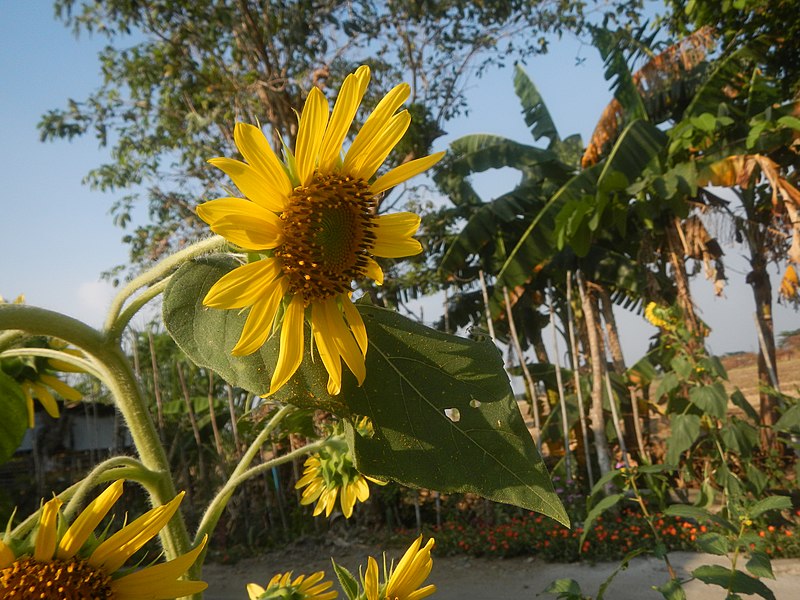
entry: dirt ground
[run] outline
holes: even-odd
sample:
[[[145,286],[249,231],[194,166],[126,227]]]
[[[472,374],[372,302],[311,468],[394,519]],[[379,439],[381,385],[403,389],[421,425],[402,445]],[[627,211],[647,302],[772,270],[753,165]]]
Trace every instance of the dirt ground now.
[[[581,584],[584,595],[595,597],[602,582],[617,567],[617,563],[577,564],[546,563],[529,556],[503,560],[466,557],[437,557],[434,550],[434,566],[428,581],[437,585],[436,600],[517,600],[555,597],[542,592],[551,581],[560,578],[573,578]],[[326,547],[294,545],[282,551],[275,551],[243,560],[233,565],[207,564],[202,578],[210,584],[204,596],[209,600],[247,600],[245,586],[249,581],[265,585],[274,573],[292,570],[297,574],[324,570],[330,579],[334,579],[329,556],[334,555],[337,561],[355,573],[359,564],[365,564],[369,555],[379,558],[381,549],[362,545],[330,545]],[[652,558],[634,559],[628,569],[619,574],[606,592],[605,600],[663,600],[661,594],[649,588],[665,583],[669,578],[663,562]],[[777,600],[800,600],[800,559],[779,559],[772,562],[776,580],[762,580],[774,593]],[[729,564],[724,557],[679,552],[668,555],[680,576],[686,578],[690,571],[704,564]],[[688,600],[724,600],[725,592],[720,588],[694,581],[684,586]],[[392,549],[386,555],[397,560],[402,555],[403,549]],[[340,600],[346,600],[340,589]]]

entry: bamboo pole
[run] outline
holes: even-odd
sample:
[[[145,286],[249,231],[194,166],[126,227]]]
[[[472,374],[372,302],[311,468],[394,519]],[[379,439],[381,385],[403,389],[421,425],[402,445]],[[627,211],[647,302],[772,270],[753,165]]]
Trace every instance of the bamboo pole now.
[[[479,270],[479,280],[483,299],[488,331],[492,339],[496,344],[496,337],[491,314],[488,295],[488,289],[486,284],[483,270]]]
[[[541,427],[540,416],[535,386],[528,368],[526,362],[517,333],[512,313],[509,294],[507,289],[504,285],[503,292],[512,343],[518,358],[530,396],[533,413],[537,447],[541,452]]]
[[[594,478],[588,442],[588,431],[584,404],[579,372],[579,366],[577,348],[573,321],[574,317],[572,310],[572,273],[568,270],[566,279],[567,295],[567,315],[570,349],[574,381],[579,412],[579,416],[582,436],[584,441],[583,445],[588,478],[590,484],[590,488],[594,488]]]
[[[603,357],[598,333],[597,320],[592,302],[585,288],[582,276],[579,271],[576,276],[584,314],[586,320],[592,365],[592,403],[590,412],[591,416],[591,428],[593,433],[596,452],[601,476],[611,471],[610,453],[605,432],[605,420],[602,401],[603,389]]]
[[[569,443],[569,428],[565,395],[560,363],[557,332],[554,318],[553,299],[553,289],[549,281],[548,284],[548,304],[550,323],[553,333],[553,346],[557,384],[559,396],[559,403],[561,408],[562,424],[562,430],[564,442],[566,475],[567,479],[571,479],[572,475],[571,464],[571,453]]]

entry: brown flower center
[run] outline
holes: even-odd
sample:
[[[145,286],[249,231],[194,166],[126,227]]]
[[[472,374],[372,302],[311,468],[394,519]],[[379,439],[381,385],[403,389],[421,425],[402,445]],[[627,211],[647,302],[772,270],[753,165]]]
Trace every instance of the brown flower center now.
[[[375,200],[366,181],[336,174],[316,174],[308,186],[296,188],[289,199],[288,208],[282,213],[284,242],[274,253],[280,259],[284,275],[288,278],[290,293],[302,295],[306,304],[349,291],[352,281],[365,275],[368,255],[375,242],[374,225]]]
[[[75,559],[41,562],[29,557],[24,557],[17,560],[11,565],[0,571],[0,595],[6,600],[113,600],[113,594],[110,587],[111,577],[82,560]]]

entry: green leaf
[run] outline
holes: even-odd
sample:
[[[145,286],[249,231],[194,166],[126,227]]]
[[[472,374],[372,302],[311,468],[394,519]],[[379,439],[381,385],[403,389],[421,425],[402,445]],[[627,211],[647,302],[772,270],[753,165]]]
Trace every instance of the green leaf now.
[[[787,409],[779,419],[774,426],[775,429],[779,431],[792,432],[797,432],[800,428],[800,402]]]
[[[448,492],[471,492],[496,501],[508,503],[545,514],[566,525],[569,519],[553,489],[548,473],[517,407],[499,351],[490,341],[477,342],[437,332],[390,311],[373,307],[359,306],[368,333],[370,346],[367,356],[367,377],[360,389],[351,382],[343,391],[351,413],[371,417],[375,431],[373,437],[365,438],[348,429],[348,436],[353,445],[357,469],[368,475],[395,480],[402,484]]]
[[[702,113],[701,115],[690,118],[690,123],[696,128],[706,132],[713,132],[716,127],[716,120],[715,116],[709,113]]]
[[[582,548],[585,539],[589,532],[594,521],[604,512],[615,506],[618,503],[625,497],[624,494],[613,494],[604,498],[593,507],[588,513],[583,526],[583,531],[579,543],[579,547]]]
[[[358,595],[358,582],[349,570],[342,566],[336,563],[334,559],[331,559],[334,571],[341,586],[345,594],[349,600],[354,600]]]
[[[514,84],[515,91],[521,103],[525,122],[531,130],[535,141],[544,136],[553,142],[560,140],[557,129],[545,104],[535,85],[520,65],[515,65]]]
[[[765,552],[759,551],[753,551],[746,565],[747,570],[753,575],[760,578],[764,578],[775,579],[769,556]]]
[[[733,571],[722,566],[718,565],[704,565],[692,571],[692,575],[705,583],[719,586],[734,593],[756,594],[767,600],[775,600],[775,595],[765,584],[741,571],[737,570]]]
[[[680,355],[672,359],[670,363],[671,369],[680,377],[684,380],[689,379],[693,371],[692,363],[684,356]]]
[[[669,372],[664,375],[662,380],[660,381],[656,391],[656,398],[660,398],[663,396],[668,394],[681,384],[681,380],[675,372]]]
[[[698,546],[706,553],[723,556],[727,554],[729,547],[728,541],[726,537],[718,533],[713,532],[709,532],[698,537],[696,541]]]
[[[748,513],[751,518],[756,518],[767,511],[776,510],[787,510],[792,508],[792,502],[790,497],[776,495],[764,498],[749,508]]]
[[[3,405],[3,417],[0,421],[0,464],[6,462],[14,453],[22,441],[28,427],[28,414],[25,396],[19,384],[12,378],[0,370],[0,399]]]
[[[668,446],[666,460],[669,463],[679,463],[681,454],[690,448],[699,437],[701,420],[699,416],[690,414],[673,414],[670,420],[671,434],[668,440]]]
[[[749,418],[756,423],[760,423],[760,417],[753,407],[738,388],[730,395],[730,399],[733,404],[745,412]],[[800,417],[799,413],[797,417]]]
[[[680,581],[676,579],[672,579],[662,586],[652,588],[661,593],[664,598],[668,600],[686,600],[686,596]]]
[[[690,401],[701,409],[705,413],[721,420],[725,418],[728,398],[723,385],[720,381],[710,385],[692,387],[689,392],[689,397]]]
[[[800,130],[800,118],[795,117],[790,115],[786,115],[781,117],[776,121],[779,125],[797,130]]]
[[[367,377],[361,388],[349,372],[344,373],[342,394],[332,397],[326,393],[327,373],[320,362],[307,357],[291,380],[272,397],[305,408],[322,408],[343,417],[369,416],[376,432],[369,439],[349,433],[358,468],[367,475],[395,480],[403,484],[449,492],[469,492],[543,513],[568,526],[569,519],[552,487],[549,475],[520,414],[497,348],[489,341],[477,342],[434,331],[388,310],[359,305],[370,342],[366,359]],[[230,383],[260,395],[266,392],[278,354],[279,336],[273,336],[253,356],[235,357],[229,355],[241,332],[245,317],[240,311],[205,309],[201,302],[210,286],[237,264],[229,258],[211,257],[183,265],[174,275],[164,294],[163,312],[166,328],[184,352],[198,365],[212,368]]]
[[[573,579],[562,578],[552,581],[543,591],[543,593],[549,593],[557,596],[558,600],[583,600],[584,597],[579,583]]]

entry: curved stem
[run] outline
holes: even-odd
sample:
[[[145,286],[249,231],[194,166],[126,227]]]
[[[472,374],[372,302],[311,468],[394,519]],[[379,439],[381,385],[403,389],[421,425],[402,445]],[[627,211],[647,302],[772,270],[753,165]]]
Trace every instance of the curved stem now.
[[[15,348],[0,352],[0,358],[14,356],[37,356],[59,360],[70,364],[84,372],[102,381],[102,374],[93,363],[88,360],[61,351],[48,348]]]
[[[279,457],[274,458],[242,472],[236,476],[232,475],[208,506],[195,535],[195,546],[207,534],[211,536],[225,506],[237,487],[249,479],[273,468],[286,463],[300,456],[314,452],[325,446],[328,442],[327,438],[299,448]],[[201,561],[197,561],[195,566],[198,567]],[[199,573],[194,575],[198,577]]]
[[[111,303],[103,329],[109,332],[115,328],[115,324],[118,319],[125,303],[135,292],[156,282],[163,278],[182,263],[196,256],[210,252],[223,246],[228,242],[221,236],[214,236],[205,240],[196,243],[162,260],[151,269],[131,280],[117,295]]]
[[[172,276],[171,274],[160,281],[151,286],[130,302],[128,306],[124,308],[113,323],[107,330],[107,335],[110,339],[119,340],[125,328],[142,307],[164,291]]]
[[[18,329],[33,335],[55,336],[77,347],[96,360],[98,368],[121,413],[127,424],[142,464],[146,469],[160,475],[160,482],[150,490],[151,500],[155,505],[165,504],[177,495],[166,454],[162,446],[130,365],[120,347],[102,334],[79,320],[42,308],[20,305],[2,305],[0,309],[0,329]],[[182,513],[179,512],[159,534],[168,560],[175,558],[189,550],[189,537]]]
[[[85,477],[77,483],[77,488],[63,511],[66,521],[71,521],[75,513],[83,502],[88,492],[99,484],[108,480],[106,475],[109,471],[116,470],[114,475],[119,475],[118,469],[125,468],[127,475],[123,478],[138,482],[147,489],[155,488],[158,484],[160,476],[144,467],[141,462],[134,458],[125,456],[118,456],[106,460],[100,463]],[[115,477],[119,480],[124,477]]]
[[[137,475],[143,471],[141,467],[120,466],[105,471],[99,475],[95,481],[96,485],[121,479],[129,479],[136,482]],[[10,536],[13,539],[19,539],[28,533],[38,522],[42,510],[41,508],[30,515],[15,528],[11,531]],[[65,502],[70,502],[71,500],[81,487],[84,481],[73,484],[55,496]]]
[[[25,333],[20,331],[14,330],[10,330],[6,331],[0,332],[0,351],[2,351],[6,348],[12,347],[15,344],[22,340],[26,337]]]

